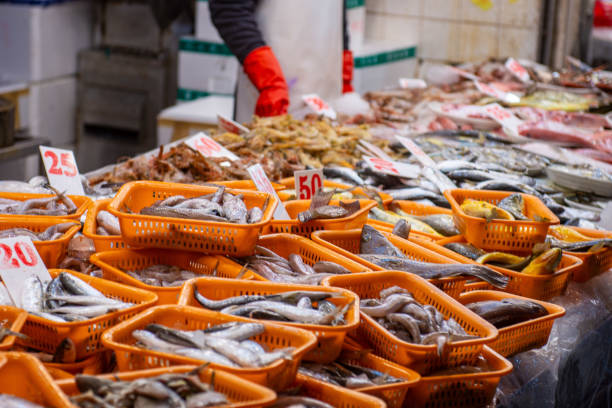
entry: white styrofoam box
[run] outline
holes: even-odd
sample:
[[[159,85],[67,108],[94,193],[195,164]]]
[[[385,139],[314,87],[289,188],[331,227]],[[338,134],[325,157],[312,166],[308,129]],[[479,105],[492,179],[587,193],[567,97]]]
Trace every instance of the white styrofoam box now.
[[[353,83],[356,92],[360,93],[398,86],[398,79],[404,77],[414,77],[415,71],[417,64],[417,48],[415,44],[403,45],[398,45],[397,43],[381,42],[365,43],[362,50],[354,56],[355,67]]]
[[[158,114],[158,121],[170,121],[196,125],[204,125],[217,126],[217,114],[223,115],[228,118],[232,118],[234,110],[234,96],[209,96],[188,102],[180,103],[174,106],[168,107]],[[170,142],[172,137],[173,128],[158,123],[157,133],[158,145],[166,144]],[[189,135],[196,134],[199,130],[195,125],[193,129],[189,128]]]
[[[198,0],[196,6],[195,31],[195,37],[202,40],[217,43],[222,43],[223,41],[214,25],[213,24],[211,18],[208,4],[208,0]]]
[[[91,2],[85,1],[73,1],[47,6],[41,6],[0,3],[0,79],[15,81],[38,81],[76,73],[77,69],[77,52],[92,45],[93,18]]]
[[[366,9],[364,0],[348,0],[345,2],[346,8],[346,20],[349,37],[349,49],[353,51],[358,51],[362,46],[364,41],[365,31]]]
[[[75,142],[76,92],[77,83],[75,75],[31,84],[29,94],[29,125],[30,133],[36,137],[43,137],[49,139],[52,146],[71,144]]]
[[[224,44],[208,42],[189,37],[181,37],[179,45],[178,72],[178,100],[189,100],[213,94],[233,95],[236,86],[239,64],[237,59]]]

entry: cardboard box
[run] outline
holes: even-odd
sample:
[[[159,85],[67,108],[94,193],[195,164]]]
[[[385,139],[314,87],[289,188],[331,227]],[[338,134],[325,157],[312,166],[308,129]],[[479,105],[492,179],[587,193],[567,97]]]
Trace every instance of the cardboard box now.
[[[76,73],[78,50],[92,46],[93,17],[91,1],[72,1],[48,6],[0,3],[0,80],[32,82]]]
[[[401,45],[385,42],[377,42],[373,43],[366,43],[361,50],[355,54],[354,58],[355,66],[353,84],[355,91],[362,94],[369,91],[380,90],[387,88],[394,88],[398,87],[398,79],[404,77],[413,77],[417,66],[417,49],[416,45]]]
[[[208,0],[198,0],[196,6],[195,31],[195,37],[201,40],[217,43],[222,43],[223,41],[212,22],[208,4]]]
[[[28,97],[29,127],[29,133],[35,136],[48,138],[52,146],[71,144],[75,143],[76,113],[76,86],[77,82],[75,75],[32,84],[30,88]]]
[[[349,49],[354,52],[358,52],[364,44],[366,12],[365,0],[348,0],[345,2],[346,10],[347,27],[349,34]]]
[[[204,41],[191,37],[182,37],[179,44],[178,79],[178,100],[191,100],[210,95],[233,95],[236,87],[238,70],[240,65],[237,59],[224,44]]]

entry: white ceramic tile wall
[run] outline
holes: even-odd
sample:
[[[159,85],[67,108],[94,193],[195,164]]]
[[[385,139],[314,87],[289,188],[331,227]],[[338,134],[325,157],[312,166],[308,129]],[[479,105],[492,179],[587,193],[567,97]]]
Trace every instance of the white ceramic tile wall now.
[[[401,39],[417,42],[419,56],[429,60],[450,61],[475,61],[490,57],[499,57],[512,56],[522,58],[535,58],[538,44],[538,30],[542,0],[491,0],[493,6],[485,11],[470,0],[365,0],[368,12],[366,19],[366,39],[383,40],[394,40]]]

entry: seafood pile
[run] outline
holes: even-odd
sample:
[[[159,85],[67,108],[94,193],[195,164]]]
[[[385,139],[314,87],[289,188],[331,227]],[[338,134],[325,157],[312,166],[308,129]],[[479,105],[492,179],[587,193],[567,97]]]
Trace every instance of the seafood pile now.
[[[34,232],[26,228],[12,228],[0,231],[0,238],[7,238],[21,236],[26,236],[32,239],[32,241],[49,241],[58,239],[63,236],[65,232],[72,227],[80,224],[76,222],[67,222],[65,223],[56,224],[51,226],[39,233]]]
[[[327,261],[319,261],[312,265],[307,264],[299,254],[290,254],[287,260],[274,252],[264,247],[257,246],[255,255],[237,260],[242,264],[247,266],[263,277],[270,281],[301,284],[318,285],[324,278],[334,275],[352,273],[342,266],[333,262]]]
[[[100,210],[96,215],[96,223],[97,221],[96,233],[97,235],[110,236],[116,236],[121,235],[121,230],[118,218],[109,212],[104,210]]]
[[[338,205],[330,205],[329,203],[335,191],[324,191],[323,189],[319,189],[312,198],[308,210],[298,213],[298,219],[301,224],[310,221],[320,219],[333,219],[346,217],[351,215],[360,209],[360,205],[358,201],[354,201],[347,203],[340,201]]]
[[[32,215],[55,216],[64,216],[76,213],[77,207],[69,197],[62,193],[56,192],[56,196],[52,197],[36,198],[21,201],[4,198],[0,198],[0,214],[13,215]]]
[[[248,210],[243,200],[243,196],[225,193],[225,187],[222,186],[214,193],[192,198],[187,198],[180,195],[172,196],[156,202],[150,206],[141,209],[140,214],[165,217],[202,220],[207,221],[226,222],[242,224],[248,224],[260,222],[263,217],[263,212],[268,203],[264,204],[264,209],[255,206]]]
[[[449,214],[432,214],[420,216],[408,214],[400,208],[396,208],[392,210],[383,210],[379,208],[373,208],[370,212],[369,217],[373,219],[397,225],[398,222],[403,221],[414,231],[422,232],[433,235],[437,237],[447,237],[461,234],[455,224],[453,216]]]
[[[71,402],[81,408],[97,408],[118,407],[129,408],[148,407],[191,408],[223,406],[227,405],[229,401],[226,395],[214,390],[214,383],[208,384],[201,381],[198,375],[199,367],[192,372],[183,374],[177,373],[171,373],[129,381],[115,381],[89,375],[77,374],[75,381],[80,394],[71,397]]]
[[[262,367],[267,366],[280,359],[291,359],[294,348],[291,347],[269,351],[264,346],[249,338],[264,333],[265,329],[264,325],[256,323],[244,323],[235,322],[208,327],[207,329],[190,331],[173,329],[159,324],[149,324],[142,330],[136,330],[131,334],[137,341],[136,346],[156,351],[173,354],[231,367]]]
[[[295,322],[307,324],[337,326],[345,323],[344,316],[350,305],[338,307],[326,299],[336,297],[335,293],[308,291],[286,292],[267,295],[244,295],[218,300],[212,300],[205,297],[194,287],[194,297],[202,307],[227,314],[245,317],[288,322]]]
[[[125,271],[128,275],[142,282],[147,285],[162,287],[178,287],[183,285],[188,280],[196,277],[198,275],[192,271],[186,270],[174,265],[165,265],[157,264],[155,265],[151,265],[145,268],[137,270],[131,270]]]
[[[540,304],[532,301],[512,298],[507,298],[500,301],[493,300],[474,302],[465,305],[466,307],[498,328],[502,328],[506,327],[529,320],[535,319],[544,316],[548,314],[547,310]]]
[[[107,297],[101,292],[77,277],[62,271],[58,276],[45,285],[36,277],[31,277],[25,280],[21,302],[23,309],[34,315],[51,321],[60,322],[82,321],[133,306],[132,304]]]
[[[442,355],[444,349],[449,342],[458,341],[477,338],[467,333],[453,318],[445,318],[433,305],[424,305],[415,300],[412,294],[407,290],[396,286],[380,290],[379,298],[360,299],[360,311],[374,319],[391,334],[403,341],[416,344],[428,345],[433,344],[437,346],[438,355]]]
[[[531,220],[525,214],[525,203],[522,195],[518,193],[514,193],[503,199],[496,205],[491,204],[485,201],[469,199],[464,200],[460,208],[468,215],[489,220],[495,219],[510,220]],[[544,221],[544,219],[536,214],[533,220],[536,221]]]
[[[552,247],[561,249],[565,251],[574,252],[593,252],[605,247],[609,248],[612,247],[612,238],[602,238],[598,239],[589,237],[573,229],[557,225],[549,227],[546,242]]]

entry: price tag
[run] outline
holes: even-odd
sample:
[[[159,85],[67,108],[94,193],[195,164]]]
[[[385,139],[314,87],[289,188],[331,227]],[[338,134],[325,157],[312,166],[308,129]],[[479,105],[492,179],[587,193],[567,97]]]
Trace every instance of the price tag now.
[[[427,88],[427,84],[424,80],[416,78],[400,78],[399,80],[399,84],[400,88],[405,89],[423,89]]]
[[[464,70],[451,66],[447,66],[450,68],[458,74],[464,78],[471,80],[477,80],[481,79],[479,77]]]
[[[519,97],[511,93],[505,92],[499,89],[493,85],[488,84],[478,81],[474,81],[475,84],[478,90],[483,93],[490,96],[505,102],[508,103],[517,103],[521,100]]]
[[[504,131],[517,141],[529,141],[530,139],[520,135],[519,130],[519,126],[524,122],[516,117],[513,113],[494,102],[493,104],[485,105],[484,110],[490,117],[501,125]]]
[[[294,175],[296,196],[301,200],[310,199],[314,196],[319,189],[323,187],[323,183],[324,177],[322,169],[316,169],[314,170],[309,170],[295,171]]]
[[[364,140],[360,140],[359,143],[368,149],[373,154],[377,157],[379,157],[387,160],[392,161],[392,158],[383,151],[383,150],[376,146]]]
[[[237,160],[240,158],[222,146],[203,132],[199,132],[199,133],[185,140],[185,144],[197,151],[205,157],[223,157],[233,161]]]
[[[40,146],[39,148],[49,182],[54,188],[63,193],[78,195],[85,195],[74,155],[72,151],[44,146]]]
[[[512,58],[508,58],[505,64],[506,67],[516,78],[525,83],[530,81],[530,76],[528,72],[519,62]]]
[[[228,132],[239,134],[248,133],[249,129],[237,122],[227,118],[222,115],[218,114],[217,116],[218,122],[218,126],[222,129]]]
[[[256,164],[249,167],[247,169],[251,178],[257,187],[258,191],[266,192],[272,195],[277,199],[279,204],[275,210],[274,215],[274,219],[281,220],[289,220],[291,219],[285,208],[283,203],[280,200],[277,194],[260,164]]]
[[[320,115],[326,116],[332,119],[336,119],[336,112],[324,101],[316,94],[308,94],[302,96],[302,99],[306,105],[316,113]]]
[[[19,236],[8,238],[0,239],[0,275],[14,303],[18,307],[22,307],[22,293],[26,279],[32,276],[38,277],[44,285],[52,279],[48,271],[30,238],[25,236]]]
[[[420,173],[419,167],[414,165],[384,159],[370,156],[362,156],[362,158],[371,170],[376,172],[395,176],[405,178],[417,178]]]
[[[410,139],[408,138],[396,135],[396,139],[407,149],[416,157],[419,162],[425,166],[431,167],[435,167],[436,163],[417,145]]]

